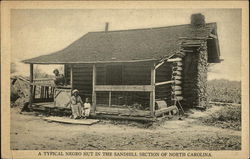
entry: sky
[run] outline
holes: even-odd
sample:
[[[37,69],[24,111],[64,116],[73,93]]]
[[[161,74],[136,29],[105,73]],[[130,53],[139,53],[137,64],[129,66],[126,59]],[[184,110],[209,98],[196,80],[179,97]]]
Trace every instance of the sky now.
[[[105,23],[109,21],[109,30],[121,30],[143,28],[160,27],[184,24],[189,24],[191,14],[196,13],[202,13],[205,17],[206,22],[216,22],[220,48],[221,57],[224,61],[218,64],[213,64],[209,70],[208,79],[224,79],[241,81],[241,75],[241,10],[239,9],[123,9],[125,10],[119,9],[13,9],[11,12],[11,61],[16,64],[16,74],[29,75],[29,65],[21,63],[22,60],[48,54],[63,49],[88,32],[97,31],[103,31],[105,28]],[[38,65],[37,67],[50,74],[52,74],[53,68],[58,67],[59,66],[45,66]]]

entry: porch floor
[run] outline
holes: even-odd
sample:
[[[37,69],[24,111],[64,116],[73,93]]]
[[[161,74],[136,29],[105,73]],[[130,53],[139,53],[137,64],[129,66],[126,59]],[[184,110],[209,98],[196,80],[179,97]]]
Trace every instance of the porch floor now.
[[[106,118],[123,119],[142,120],[144,120],[155,121],[157,117],[162,117],[167,116],[172,113],[168,113],[174,110],[178,111],[178,108],[175,106],[171,106],[166,108],[160,109],[155,111],[155,117],[151,116],[151,112],[147,110],[141,110],[133,108],[127,107],[103,106],[96,105],[96,111],[94,112],[92,111],[90,115],[91,117],[96,118]],[[46,102],[42,103],[33,103],[33,109],[36,110],[43,110],[56,108],[59,109],[71,109],[68,107],[58,107],[54,106],[54,102]]]

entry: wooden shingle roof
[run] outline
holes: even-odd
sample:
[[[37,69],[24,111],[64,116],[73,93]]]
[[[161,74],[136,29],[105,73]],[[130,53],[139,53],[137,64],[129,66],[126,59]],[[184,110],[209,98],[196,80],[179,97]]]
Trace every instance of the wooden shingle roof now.
[[[86,34],[79,39],[74,42],[67,47],[59,51],[50,54],[37,57],[22,61],[26,63],[43,64],[56,64],[73,63],[77,63],[120,62],[138,61],[157,60],[170,56],[174,54],[178,48],[179,38],[184,37],[197,38],[195,37],[204,38],[208,38],[210,34],[216,27],[216,23],[208,23],[203,27],[194,27],[190,24],[165,27],[154,28],[140,29],[100,32],[90,32]]]

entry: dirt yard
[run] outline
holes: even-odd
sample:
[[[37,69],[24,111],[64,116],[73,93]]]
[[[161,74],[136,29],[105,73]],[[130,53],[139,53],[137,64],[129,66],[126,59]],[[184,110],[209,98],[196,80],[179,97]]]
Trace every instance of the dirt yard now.
[[[43,120],[44,116],[38,115],[34,113],[19,114],[18,109],[16,108],[11,108],[11,149],[18,150],[106,150],[185,150],[237,150],[241,149],[241,131],[237,131],[232,129],[215,127],[216,126],[206,126],[200,122],[200,119],[223,108],[220,106],[215,106],[204,112],[195,111],[182,120],[174,119],[166,121],[160,123],[156,123],[149,127],[133,122],[124,122],[124,123],[106,120],[101,121],[98,123],[91,126],[66,124],[50,122]]]

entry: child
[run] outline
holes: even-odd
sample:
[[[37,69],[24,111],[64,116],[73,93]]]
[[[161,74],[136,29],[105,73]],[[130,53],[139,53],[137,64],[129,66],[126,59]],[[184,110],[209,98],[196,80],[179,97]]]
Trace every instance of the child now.
[[[82,113],[83,103],[81,97],[79,95],[79,91],[75,89],[75,90],[72,91],[71,101],[70,101],[72,113],[72,116],[74,119],[78,119],[82,117]]]
[[[85,118],[88,117],[89,117],[90,113],[91,106],[88,100],[88,98],[86,98],[84,105],[84,114]]]

